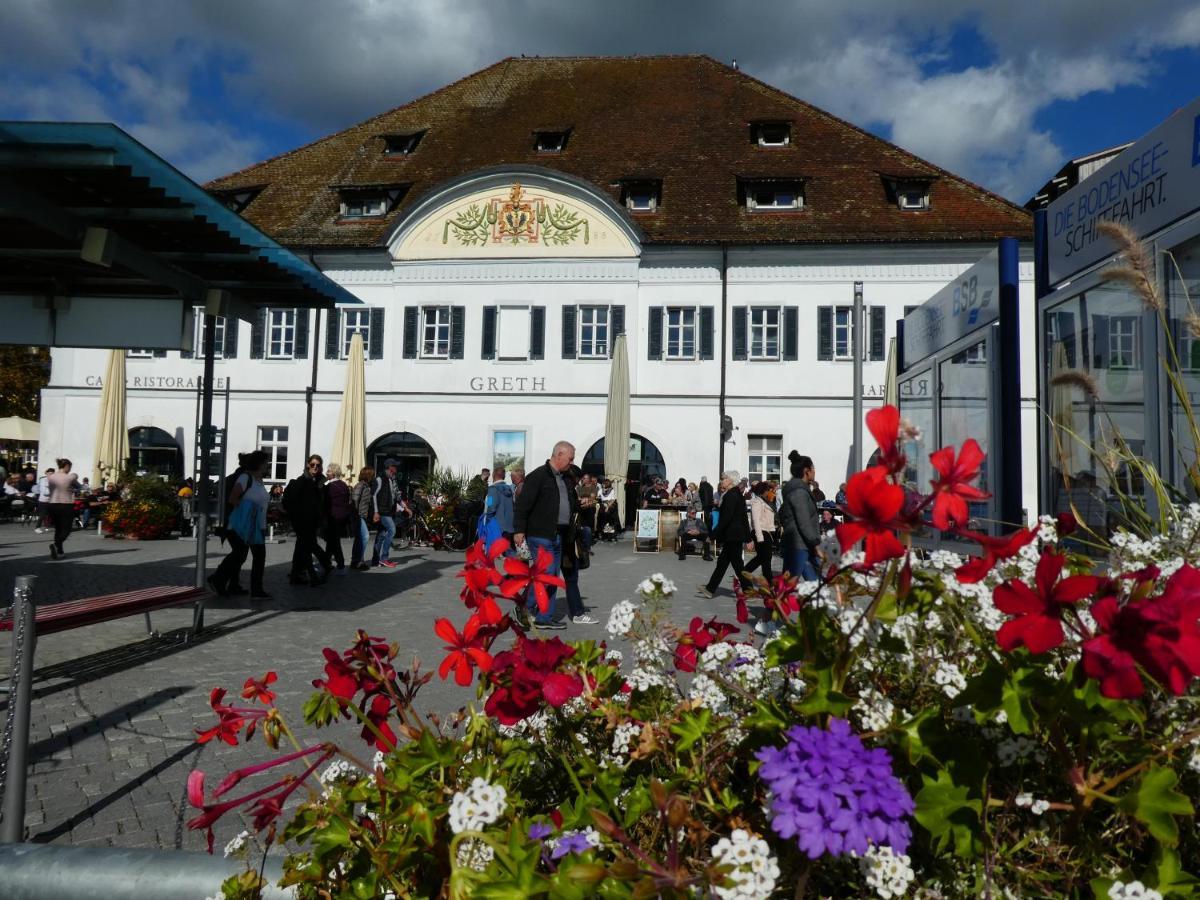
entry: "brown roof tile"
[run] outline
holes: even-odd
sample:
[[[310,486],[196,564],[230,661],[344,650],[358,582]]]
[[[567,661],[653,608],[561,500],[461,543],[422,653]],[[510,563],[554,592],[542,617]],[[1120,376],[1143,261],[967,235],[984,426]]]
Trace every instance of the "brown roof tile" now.
[[[1024,209],[813,106],[703,55],[678,57],[506,59],[403,106],[269,160],[209,183],[213,191],[267,185],[243,215],[283,244],[314,247],[365,247],[378,245],[398,217],[429,189],[478,169],[500,165],[540,165],[583,178],[617,198],[619,181],[648,176],[662,181],[662,204],[655,214],[636,216],[648,243],[802,243],[990,241],[1002,236],[1030,237],[1031,217]],[[749,212],[738,203],[737,181],[755,177],[793,177],[805,180],[806,208],[790,213]],[[408,184],[408,191],[388,218],[339,223],[337,186]],[[902,213],[889,199],[884,176],[931,177],[931,210]],[[761,148],[750,141],[750,122],[791,122],[791,144],[780,148]],[[552,127],[572,130],[562,153],[538,153],[533,149],[534,132]],[[427,131],[412,155],[384,155],[382,135]]]

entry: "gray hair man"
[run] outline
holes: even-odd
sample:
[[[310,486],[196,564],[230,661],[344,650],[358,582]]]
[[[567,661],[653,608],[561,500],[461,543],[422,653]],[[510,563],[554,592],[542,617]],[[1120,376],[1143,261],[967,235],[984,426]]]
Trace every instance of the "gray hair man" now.
[[[700,596],[710,599],[714,596],[729,567],[733,567],[735,575],[744,585],[748,579],[744,572],[742,552],[743,545],[752,538],[748,522],[746,501],[741,491],[734,489],[739,482],[739,473],[731,470],[722,474],[718,487],[721,494],[717,523],[712,533],[712,539],[720,549],[715,568],[706,585],[699,587],[697,592]]]
[[[573,516],[578,511],[578,498],[567,479],[567,471],[574,461],[575,447],[567,441],[560,441],[554,445],[550,458],[541,466],[529,473],[514,504],[514,541],[517,547],[525,546],[536,557],[542,549],[551,555],[552,563],[548,570],[550,574],[559,575],[563,541]],[[560,630],[566,627],[564,616],[555,609],[556,589],[552,586],[545,589],[549,600],[544,611],[538,603],[532,587],[525,605],[532,615],[534,628]]]

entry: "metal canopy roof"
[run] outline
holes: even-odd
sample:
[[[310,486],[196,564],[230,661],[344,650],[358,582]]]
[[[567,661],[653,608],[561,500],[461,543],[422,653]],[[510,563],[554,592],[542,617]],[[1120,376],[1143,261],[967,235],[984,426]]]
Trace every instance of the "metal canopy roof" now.
[[[121,298],[180,297],[218,312],[245,317],[252,306],[324,307],[361,301],[290,251],[283,248],[114,124],[0,122],[0,295],[56,297]]]

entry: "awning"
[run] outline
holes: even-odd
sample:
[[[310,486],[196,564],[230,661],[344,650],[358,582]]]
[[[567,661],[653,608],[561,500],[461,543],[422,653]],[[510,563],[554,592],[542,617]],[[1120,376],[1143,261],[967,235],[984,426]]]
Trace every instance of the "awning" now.
[[[0,342],[68,346],[191,348],[191,307],[201,305],[216,314],[250,318],[255,306],[322,307],[359,302],[353,295],[258,230],[206,191],[113,124],[0,122],[0,306],[7,322],[24,320],[15,334],[6,326]],[[124,324],[120,330],[104,326],[116,318]]]

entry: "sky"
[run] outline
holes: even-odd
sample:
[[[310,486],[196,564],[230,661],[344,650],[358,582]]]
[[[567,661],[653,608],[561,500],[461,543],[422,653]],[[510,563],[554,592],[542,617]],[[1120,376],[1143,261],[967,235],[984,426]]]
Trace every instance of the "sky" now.
[[[847,120],[1021,204],[1068,159],[1139,137],[1200,93],[1200,3],[1183,0],[961,0],[758,0],[754,2],[695,0],[390,0],[0,0],[0,119],[113,121],[200,182],[276,155],[406,102],[507,56],[709,54]]]

